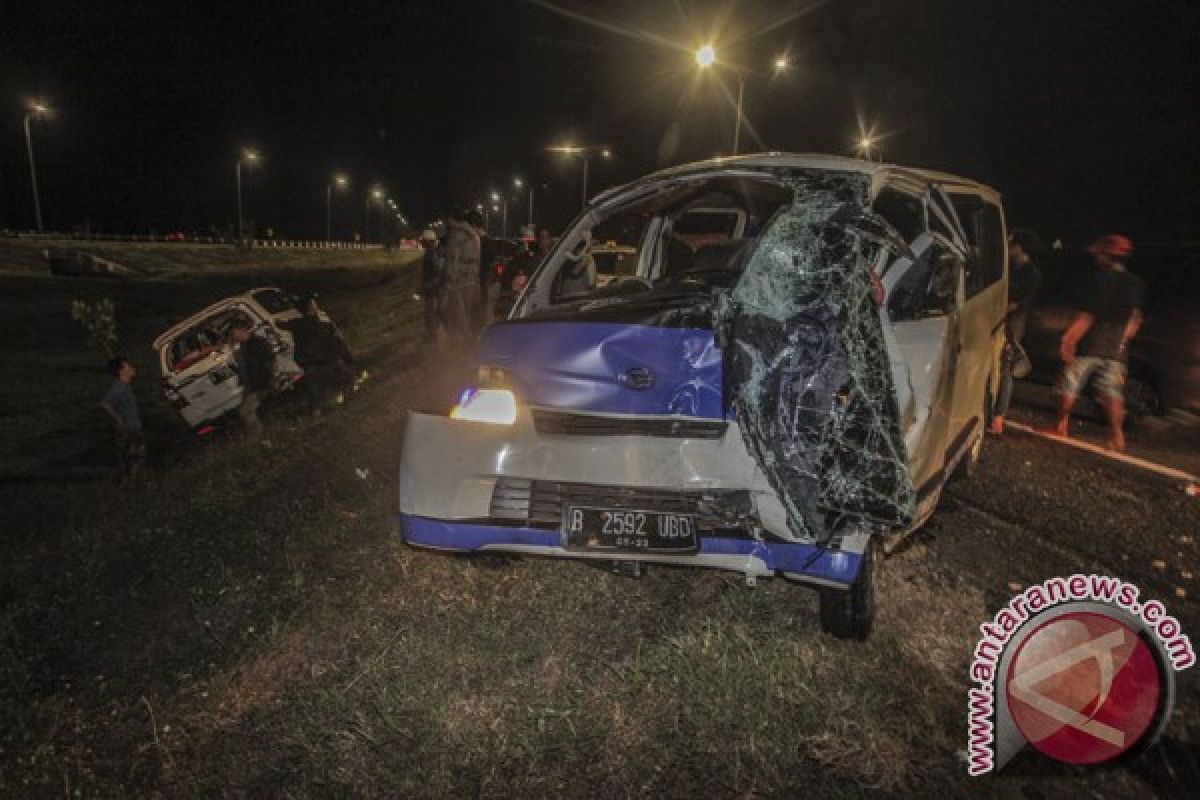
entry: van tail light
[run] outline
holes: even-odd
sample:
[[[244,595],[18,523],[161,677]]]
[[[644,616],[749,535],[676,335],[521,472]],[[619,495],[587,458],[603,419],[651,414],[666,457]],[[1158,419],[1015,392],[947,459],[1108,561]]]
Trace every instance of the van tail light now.
[[[199,428],[196,432],[197,436],[203,436],[210,435],[218,429],[212,425],[206,425]]]
[[[502,276],[504,268],[504,263],[499,261],[495,263],[495,271],[497,276]]]

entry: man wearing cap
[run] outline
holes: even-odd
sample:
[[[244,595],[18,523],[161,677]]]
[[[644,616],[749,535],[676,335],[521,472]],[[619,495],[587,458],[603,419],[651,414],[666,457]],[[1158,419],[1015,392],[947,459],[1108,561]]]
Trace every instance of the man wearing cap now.
[[[444,273],[441,257],[438,251],[438,239],[434,230],[427,228],[421,233],[421,244],[424,249],[422,265],[421,292],[424,313],[425,343],[433,346],[437,341],[437,331],[440,319],[439,300]]]
[[[1050,432],[1065,437],[1069,434],[1068,423],[1076,398],[1094,373],[1096,377],[1096,393],[1107,418],[1110,430],[1107,446],[1119,452],[1125,445],[1123,433],[1125,365],[1127,344],[1136,334],[1142,322],[1145,290],[1141,280],[1125,270],[1125,262],[1133,251],[1133,243],[1122,235],[1107,235],[1094,242],[1088,249],[1097,268],[1090,293],[1081,304],[1063,336],[1059,354],[1065,366],[1056,388],[1060,398],[1057,422]]]

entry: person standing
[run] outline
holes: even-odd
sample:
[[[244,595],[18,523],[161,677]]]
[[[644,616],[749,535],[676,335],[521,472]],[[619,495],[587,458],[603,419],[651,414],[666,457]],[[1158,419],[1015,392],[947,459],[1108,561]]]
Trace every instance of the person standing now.
[[[296,362],[304,371],[303,381],[311,412],[317,416],[325,409],[334,393],[340,391],[347,397],[353,389],[355,375],[353,367],[354,359],[340,332],[332,322],[322,318],[315,294],[308,294],[301,298],[297,306],[303,314],[292,326],[294,341],[294,355]]]
[[[1124,450],[1124,402],[1123,391],[1126,374],[1127,343],[1137,334],[1144,316],[1145,289],[1141,280],[1126,270],[1125,263],[1133,251],[1133,243],[1125,236],[1110,234],[1100,238],[1088,248],[1097,269],[1090,292],[1080,305],[1061,340],[1060,355],[1064,365],[1057,387],[1059,398],[1058,419],[1048,432],[1061,437],[1069,436],[1069,418],[1077,397],[1093,374],[1097,375],[1096,392],[1109,424],[1108,448],[1118,451]]]
[[[275,373],[275,354],[270,344],[262,337],[254,333],[252,323],[247,317],[239,317],[232,323],[230,338],[238,345],[236,360],[239,378],[243,393],[239,414],[246,437],[262,441],[262,425],[258,415],[258,410],[271,391]]]
[[[438,239],[434,230],[427,228],[421,233],[421,242],[423,249],[421,291],[424,315],[425,341],[427,346],[437,345],[440,318],[439,299],[443,277],[443,267],[438,249]]]
[[[480,245],[478,234],[467,222],[464,212],[455,210],[447,214],[447,232],[441,248],[443,254],[444,278],[439,296],[439,302],[450,340],[460,347],[469,343],[473,334],[473,321],[478,304]]]
[[[1003,433],[1005,417],[1011,401],[1014,368],[1023,356],[1022,342],[1027,325],[1030,309],[1041,283],[1041,274],[1032,257],[1041,253],[1041,241],[1035,232],[1025,229],[1016,229],[1011,232],[1008,243],[1009,263],[1009,299],[1007,307],[1006,326],[1007,341],[1002,357],[1000,386],[989,431],[998,435]]]
[[[467,220],[478,236],[480,244],[480,257],[478,267],[479,293],[479,302],[477,312],[478,328],[486,327],[492,320],[492,315],[495,303],[495,294],[492,287],[495,279],[493,271],[497,249],[495,240],[487,234],[482,215],[477,211],[472,210],[467,213]]]
[[[132,381],[136,373],[134,366],[125,358],[117,356],[108,361],[107,371],[115,378],[101,401],[101,406],[109,414],[114,426],[114,442],[118,468],[118,485],[128,486],[136,479],[144,463],[146,451],[138,403],[132,388]]]

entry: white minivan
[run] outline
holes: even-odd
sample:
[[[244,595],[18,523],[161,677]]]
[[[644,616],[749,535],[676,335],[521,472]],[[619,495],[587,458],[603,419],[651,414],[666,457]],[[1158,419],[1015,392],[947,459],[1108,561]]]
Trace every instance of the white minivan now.
[[[289,326],[301,316],[291,297],[280,288],[262,287],[217,302],[172,327],[155,339],[153,346],[157,352],[166,396],[188,425],[199,432],[206,432],[226,414],[237,409],[241,402],[242,390],[234,360],[234,344],[230,341],[229,332],[235,319],[250,319],[253,332],[265,338],[276,352],[277,386],[282,389],[290,388],[304,374],[292,357],[293,341]]]
[[[744,573],[748,582],[777,575],[819,589],[821,625],[836,636],[866,637],[874,612],[874,575],[881,554],[932,514],[946,480],[977,462],[999,377],[1007,290],[1005,221],[998,193],[985,185],[943,173],[831,156],[769,153],[721,159],[669,169],[599,195],[575,220],[531,279],[507,319],[486,329],[475,350],[471,375],[450,415],[410,414],[399,481],[399,524],[405,542],[437,550],[517,553],[606,562],[635,573],[654,563],[716,568]],[[636,269],[603,285],[581,287],[575,278],[594,241],[632,247]]]

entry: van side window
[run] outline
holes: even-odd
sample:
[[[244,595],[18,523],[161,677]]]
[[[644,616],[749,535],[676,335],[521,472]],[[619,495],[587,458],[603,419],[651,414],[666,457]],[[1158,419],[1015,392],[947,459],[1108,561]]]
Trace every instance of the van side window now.
[[[987,289],[1002,278],[1004,270],[1004,239],[1002,218],[998,207],[975,195],[952,195],[951,199],[968,240],[969,251],[965,279],[965,296],[969,298]]]
[[[879,214],[897,230],[905,241],[911,244],[919,235],[925,232],[924,215],[921,202],[918,198],[891,188],[885,188],[878,195],[874,204],[874,210]]]

